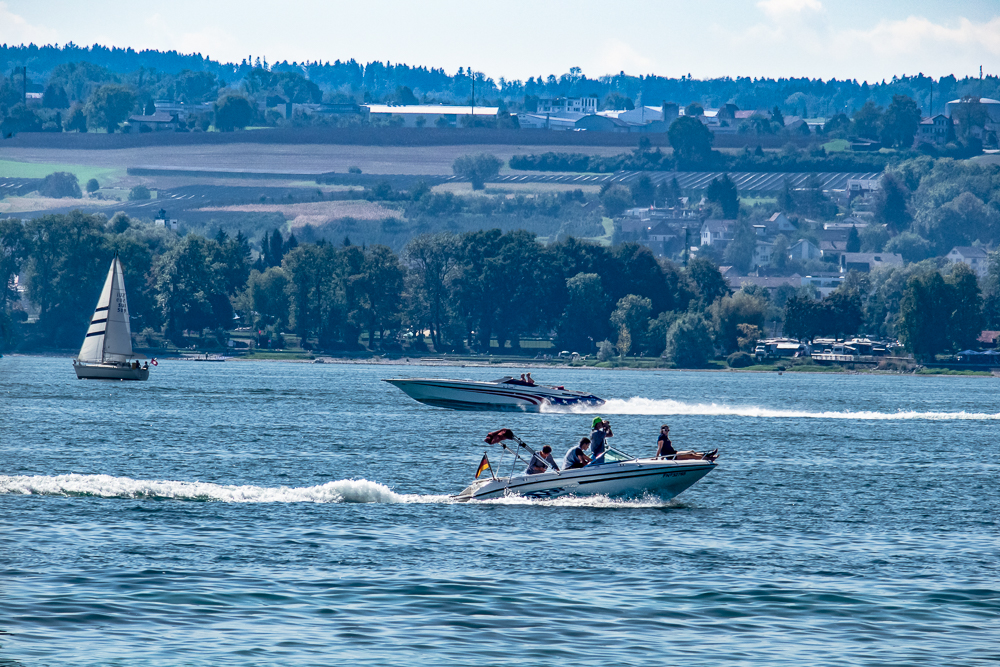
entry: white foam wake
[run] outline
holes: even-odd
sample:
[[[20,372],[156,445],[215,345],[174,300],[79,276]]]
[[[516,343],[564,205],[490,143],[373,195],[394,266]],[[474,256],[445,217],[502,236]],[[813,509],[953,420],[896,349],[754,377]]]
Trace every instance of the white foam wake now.
[[[427,496],[396,493],[385,485],[365,480],[340,480],[309,487],[270,487],[225,485],[197,482],[141,480],[105,475],[68,474],[52,476],[0,476],[0,493],[9,494],[72,496],[86,496],[106,498],[156,498],[195,501],[217,501],[239,503],[287,503],[302,502],[325,503],[421,503],[446,501],[448,496]]]
[[[543,412],[563,412],[587,414],[730,416],[777,418],[837,419],[857,420],[1000,420],[1000,413],[898,411],[894,412],[859,411],[815,411],[765,408],[756,406],[737,406],[712,403],[689,403],[668,399],[652,399],[636,397],[628,399],[612,399],[600,406],[574,406],[570,407],[544,406]]]

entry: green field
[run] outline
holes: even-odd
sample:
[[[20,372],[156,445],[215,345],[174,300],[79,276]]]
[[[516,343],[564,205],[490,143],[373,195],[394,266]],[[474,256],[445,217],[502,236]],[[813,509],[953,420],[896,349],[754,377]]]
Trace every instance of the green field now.
[[[850,142],[844,139],[834,139],[822,145],[822,148],[828,153],[845,151],[850,149]]]
[[[90,178],[96,178],[101,185],[114,181],[126,175],[125,168],[102,167],[74,164],[23,162],[7,160],[0,160],[0,178],[42,178],[54,172],[68,172],[76,175],[82,187]]]

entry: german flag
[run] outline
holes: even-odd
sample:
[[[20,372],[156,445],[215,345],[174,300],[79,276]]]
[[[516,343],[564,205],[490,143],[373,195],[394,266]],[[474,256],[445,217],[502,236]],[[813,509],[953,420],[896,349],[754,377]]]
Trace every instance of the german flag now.
[[[475,479],[477,479],[484,471],[489,470],[492,476],[492,470],[486,454],[485,453],[478,467],[476,472]]]

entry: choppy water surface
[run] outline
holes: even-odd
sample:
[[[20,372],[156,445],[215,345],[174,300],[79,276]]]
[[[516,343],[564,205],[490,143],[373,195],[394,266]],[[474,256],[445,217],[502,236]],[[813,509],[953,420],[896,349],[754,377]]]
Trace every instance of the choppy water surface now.
[[[451,412],[418,405],[380,378],[410,375],[488,379],[503,373],[496,369],[164,361],[145,384],[76,381],[68,359],[6,357],[0,368],[0,632],[0,665],[420,664],[717,664],[788,665],[988,664],[1000,660],[1000,540],[998,536],[1000,381],[993,379],[538,370],[535,378],[605,395],[618,446],[634,453],[653,453],[659,424],[669,420],[677,447],[720,447],[720,468],[673,501],[598,498],[454,504],[447,498],[468,484],[482,454],[484,432],[508,425],[534,445],[551,444],[559,455],[588,430],[590,415],[564,413],[535,415]]]

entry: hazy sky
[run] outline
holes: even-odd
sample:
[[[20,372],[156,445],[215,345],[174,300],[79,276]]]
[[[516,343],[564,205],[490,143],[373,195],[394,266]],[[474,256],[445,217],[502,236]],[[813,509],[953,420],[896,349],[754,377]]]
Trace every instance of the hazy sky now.
[[[248,55],[273,61],[355,59],[361,62],[377,60],[445,68],[451,74],[460,66],[471,67],[497,79],[560,74],[577,65],[590,77],[620,72],[703,78],[722,76],[795,76],[851,78],[873,81],[902,74],[957,75],[1000,72],[1000,0],[758,0],[724,2],[720,0],[596,1],[505,0],[489,2],[442,0],[300,0],[266,1],[172,0],[162,3],[48,0],[0,0],[0,43],[98,44],[198,52],[216,59],[237,62]]]

